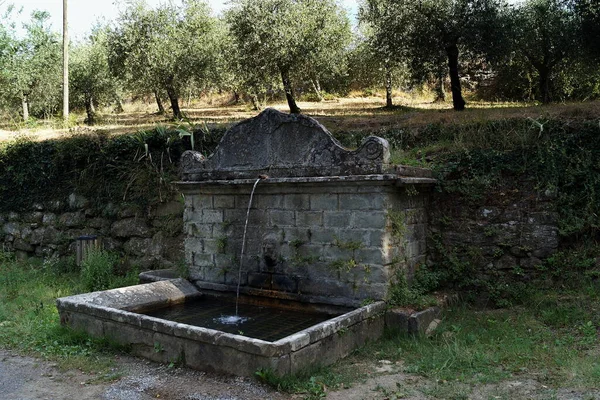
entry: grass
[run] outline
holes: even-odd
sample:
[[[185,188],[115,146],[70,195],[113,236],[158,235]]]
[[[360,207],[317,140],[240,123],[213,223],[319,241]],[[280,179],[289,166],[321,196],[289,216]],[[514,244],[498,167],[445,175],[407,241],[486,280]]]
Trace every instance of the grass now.
[[[438,330],[430,337],[415,337],[389,331],[382,340],[368,344],[332,366],[316,368],[294,376],[276,377],[268,371],[259,371],[257,376],[282,391],[302,394],[309,399],[322,398],[328,390],[349,387],[372,376],[372,366],[381,360],[389,360],[395,365],[401,365],[405,374],[421,377],[432,384],[410,388],[438,398],[467,398],[474,386],[498,383],[507,380],[534,379],[552,390],[566,387],[584,390],[596,388],[600,378],[600,345],[599,341],[600,313],[600,282],[585,281],[576,289],[539,290],[532,293],[524,305],[507,309],[477,309],[464,305],[448,310]],[[114,354],[121,350],[105,340],[93,339],[60,326],[54,299],[85,291],[84,280],[71,264],[50,260],[43,264],[17,261],[10,254],[0,253],[0,346],[54,361],[67,370],[74,368],[96,373],[99,380],[109,380],[115,377],[111,367]],[[383,387],[380,391],[393,399],[406,392],[399,387],[391,392]],[[110,284],[115,286],[132,283],[121,280]]]
[[[574,300],[568,311],[580,312],[578,316],[567,322],[558,320],[553,323],[555,306],[550,300],[554,295],[540,294],[535,296],[530,307],[518,307],[507,310],[497,310],[477,311],[466,307],[451,311],[439,330],[430,338],[410,338],[393,335],[376,345],[375,353],[384,354],[393,360],[402,358],[406,362],[408,372],[421,374],[439,381],[458,381],[468,383],[493,383],[520,375],[534,374],[547,384],[555,386],[594,387],[599,377],[600,363],[594,353],[598,350],[596,327],[600,322],[594,310],[600,304],[599,300],[574,294],[564,296]]]
[[[282,391],[302,394],[309,399],[322,398],[328,390],[349,387],[372,376],[372,366],[381,360],[389,360],[395,365],[402,365],[405,374],[421,377],[432,384],[410,388],[437,398],[467,398],[473,387],[517,379],[534,379],[552,389],[569,387],[583,390],[595,388],[600,380],[600,347],[598,331],[600,324],[600,284],[588,282],[575,289],[557,289],[533,292],[525,305],[508,309],[475,309],[464,305],[448,310],[438,330],[430,337],[415,337],[389,331],[382,340],[368,344],[332,366],[316,368],[295,376],[276,377],[268,371],[259,371],[257,376]],[[111,370],[113,355],[120,350],[105,340],[93,339],[60,326],[54,299],[85,291],[84,281],[72,265],[50,260],[43,264],[17,261],[10,254],[0,253],[0,346],[55,361],[65,369],[75,368],[96,373],[99,380],[115,379]],[[392,391],[382,388],[380,392],[399,399],[405,391],[399,386]],[[110,284],[117,285],[132,283],[121,280]]]
[[[29,354],[57,362],[59,366],[65,369],[79,369],[85,372],[94,372],[102,375],[111,374],[112,359],[118,347],[105,340],[91,338],[84,334],[64,328],[59,323],[59,316],[54,302],[57,298],[76,294],[85,291],[78,273],[66,271],[63,265],[52,262],[43,264],[15,260],[10,254],[0,252],[0,347],[11,349],[24,354]],[[116,286],[131,283],[131,278],[114,282]]]
[[[585,391],[596,388],[600,378],[600,346],[598,330],[600,325],[600,285],[589,284],[577,291],[540,291],[533,294],[525,306],[503,309],[474,309],[465,305],[447,311],[439,328],[431,337],[420,336],[416,337],[389,331],[382,340],[366,345],[347,358],[330,367],[322,367],[296,376],[279,378],[262,373],[261,377],[280,390],[293,393],[303,393],[310,399],[320,398],[328,389],[346,387],[373,375],[372,368],[379,360],[388,360],[403,367],[405,374],[422,376],[430,384],[415,388],[429,396],[447,399],[467,399],[475,386],[498,383],[509,380],[534,379],[551,390],[566,387]],[[397,390],[377,389],[393,398],[404,392],[399,386]]]
[[[346,387],[350,387],[357,382],[365,380],[365,372],[358,368],[352,363],[341,361],[332,366],[311,368],[295,375],[277,376],[273,374],[268,370],[261,370],[256,373],[257,378],[275,388],[279,391],[290,393],[303,394],[305,399],[311,400],[323,398],[329,389],[337,389]]]

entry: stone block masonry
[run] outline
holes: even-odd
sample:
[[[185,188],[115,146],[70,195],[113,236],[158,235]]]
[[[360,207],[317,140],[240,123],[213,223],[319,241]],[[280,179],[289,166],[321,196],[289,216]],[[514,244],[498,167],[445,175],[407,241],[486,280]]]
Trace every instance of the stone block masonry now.
[[[180,363],[188,367],[206,371],[247,376],[253,376],[258,370],[267,369],[278,375],[295,374],[317,365],[328,365],[349,354],[352,350],[370,340],[376,340],[383,334],[385,303],[379,301],[354,310],[319,305],[293,305],[307,311],[316,309],[331,314],[343,314],[273,342],[233,334],[152,317],[140,313],[161,306],[189,301],[206,295],[188,282],[180,279],[174,279],[106,291],[79,295],[58,299],[57,304],[61,323],[96,337],[107,337],[116,342],[128,346],[132,353],[161,363]]]
[[[541,273],[544,260],[556,252],[559,246],[558,213],[555,201],[555,194],[540,192],[536,187],[536,182],[521,178],[516,180],[511,178],[489,190],[486,197],[475,202],[454,193],[437,193],[432,196],[432,206],[429,211],[430,215],[430,223],[428,229],[429,249],[428,262],[432,264],[442,264],[452,260],[472,265],[475,275],[471,277],[493,282],[514,282],[520,280],[528,281]]]
[[[373,183],[325,183],[318,186],[306,184],[262,182],[258,184],[250,214],[247,243],[243,263],[243,286],[317,297],[344,299],[342,303],[355,303],[370,299],[385,299],[394,269],[399,268],[411,275],[416,264],[425,257],[425,236],[416,234],[425,222],[426,196],[419,196],[417,203],[422,207],[405,209],[401,191],[389,182],[382,181]],[[251,184],[245,184],[246,194],[241,196],[239,185],[228,195],[229,187],[220,185],[204,185],[186,193],[193,203],[207,205],[201,212],[195,211],[199,218],[185,222],[187,260],[191,261],[190,269],[192,277],[200,277],[197,283],[227,284],[228,278],[235,277],[238,269],[247,203],[250,197]],[[401,236],[392,234],[393,221],[399,214],[403,214]],[[357,193],[356,185],[371,186],[373,190]],[[423,219],[410,218],[416,211]],[[303,194],[282,194],[301,190]],[[246,197],[246,203],[235,200]]]

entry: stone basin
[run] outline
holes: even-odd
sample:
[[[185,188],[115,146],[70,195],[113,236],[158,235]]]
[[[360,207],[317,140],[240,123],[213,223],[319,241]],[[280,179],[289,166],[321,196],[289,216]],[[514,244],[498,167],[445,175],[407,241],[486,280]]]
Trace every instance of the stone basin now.
[[[174,363],[201,370],[245,376],[250,376],[259,370],[269,369],[279,375],[296,373],[314,365],[324,365],[332,363],[349,354],[354,348],[383,335],[385,303],[380,301],[351,310],[326,304],[287,304],[300,309],[334,313],[347,312],[273,342],[157,318],[142,314],[150,310],[194,300],[200,297],[222,294],[199,290],[187,280],[173,279],[105,291],[89,293],[57,299],[61,323],[96,337],[106,337],[130,348],[132,353],[158,362]],[[263,298],[259,301],[272,302],[270,298]]]

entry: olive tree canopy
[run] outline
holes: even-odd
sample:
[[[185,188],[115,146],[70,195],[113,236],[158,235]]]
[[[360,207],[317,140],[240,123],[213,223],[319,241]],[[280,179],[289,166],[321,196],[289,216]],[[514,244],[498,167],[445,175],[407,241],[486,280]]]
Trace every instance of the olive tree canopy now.
[[[505,5],[502,0],[367,0],[361,12],[362,18],[374,26],[373,44],[383,56],[391,60],[405,60],[409,68],[414,80],[425,80],[428,75],[433,74],[438,76],[442,74],[444,59],[447,63],[447,70],[450,76],[454,110],[463,110],[465,106],[459,76],[459,52],[476,56],[487,57],[494,56],[503,45],[502,41],[503,23],[501,10]]]
[[[159,90],[167,90],[174,117],[179,119],[182,115],[179,103],[180,94],[185,87],[192,85],[206,86],[219,81],[222,63],[221,62],[224,30],[219,20],[211,15],[211,10],[205,2],[198,0],[186,0],[181,7],[170,3],[164,4],[155,9],[149,9],[143,1],[131,3],[119,17],[116,26],[110,34],[109,43],[110,48],[109,61],[113,72],[127,81],[131,89],[146,92],[153,92]]]
[[[303,76],[317,81],[322,74],[335,69],[338,61],[344,59],[344,53],[351,39],[350,23],[344,9],[339,6],[335,0],[232,0],[233,7],[226,13],[234,43],[238,50],[239,61],[241,66],[240,71],[246,81],[251,83],[269,77],[280,76],[291,113],[299,113],[300,110],[296,103],[292,77]]]

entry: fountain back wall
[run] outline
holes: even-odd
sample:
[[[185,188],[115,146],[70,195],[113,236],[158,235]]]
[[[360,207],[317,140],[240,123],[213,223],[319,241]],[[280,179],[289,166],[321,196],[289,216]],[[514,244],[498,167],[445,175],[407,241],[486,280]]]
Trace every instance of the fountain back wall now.
[[[315,302],[345,305],[357,305],[364,301],[385,299],[398,274],[405,274],[410,279],[415,267],[425,259],[427,188],[433,181],[428,170],[389,165],[388,143],[383,139],[371,136],[356,152],[343,149],[322,125],[310,118],[267,110],[257,117],[236,126],[226,134],[215,155],[208,160],[192,152],[184,155],[183,181],[179,185],[185,196],[184,224],[186,261],[190,270],[190,279],[201,288],[231,291],[237,285],[243,232],[251,189],[259,176],[263,177],[257,186],[249,216],[248,237],[242,263],[241,284],[243,292]]]

